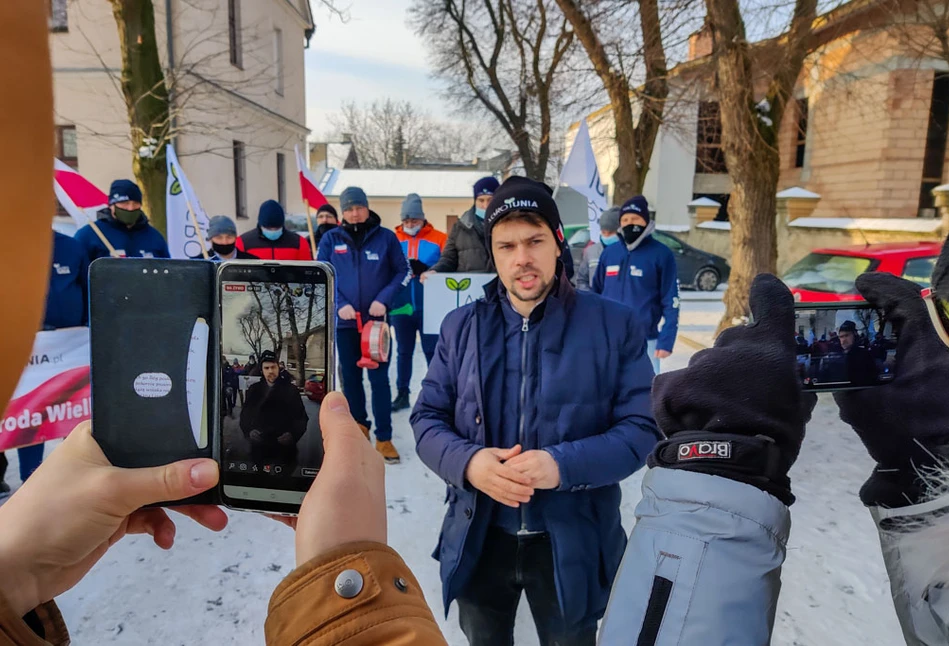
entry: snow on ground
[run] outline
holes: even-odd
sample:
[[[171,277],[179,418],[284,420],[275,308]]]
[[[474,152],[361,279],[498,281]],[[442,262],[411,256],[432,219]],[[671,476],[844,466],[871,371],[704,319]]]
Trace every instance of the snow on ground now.
[[[217,536],[182,518],[175,548],[166,554],[141,536],[118,543],[77,587],[58,600],[76,645],[101,644],[262,644],[267,603],[273,589],[294,566],[292,533],[285,527],[256,514],[232,513],[230,526]],[[793,525],[773,643],[777,646],[851,646],[855,644],[902,644],[873,523],[857,497],[858,488],[870,472],[871,461],[853,432],[839,421],[832,397],[821,397],[799,459],[791,474],[797,501],[792,508]],[[450,644],[462,646],[466,643],[458,627],[455,607],[444,621],[437,562],[430,558],[443,517],[444,482],[426,469],[414,453],[407,411],[395,415],[395,441],[403,456],[403,464],[387,468],[390,545],[399,551],[415,572]],[[683,298],[683,324],[697,333],[706,332],[720,303]],[[622,483],[624,527],[631,529],[642,472]],[[525,599],[518,613],[516,644],[531,646],[538,644]],[[663,369],[683,368],[693,350],[681,342]],[[417,351],[414,393],[424,371],[424,357]],[[15,479],[15,453],[11,452],[10,481]]]

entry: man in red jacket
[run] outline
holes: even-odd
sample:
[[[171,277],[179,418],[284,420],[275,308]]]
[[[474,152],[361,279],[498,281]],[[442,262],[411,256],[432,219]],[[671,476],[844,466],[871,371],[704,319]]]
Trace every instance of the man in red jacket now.
[[[256,228],[243,234],[237,241],[237,249],[251,254],[257,258],[265,260],[313,260],[308,241],[296,233],[287,230],[284,225],[285,221],[285,215],[283,207],[274,200],[267,200],[261,204],[258,217],[258,224]]]

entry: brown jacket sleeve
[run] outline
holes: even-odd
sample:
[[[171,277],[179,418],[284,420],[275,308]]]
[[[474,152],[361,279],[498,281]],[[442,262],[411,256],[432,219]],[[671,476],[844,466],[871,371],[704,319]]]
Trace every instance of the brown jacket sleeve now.
[[[266,643],[270,646],[303,645],[381,646],[411,644],[415,646],[447,646],[415,577],[398,554],[387,546],[376,543],[354,543],[342,547],[297,568],[276,588],[271,599],[265,627]],[[352,598],[345,598],[336,592],[337,577],[346,570],[355,570],[360,576],[349,578],[362,581],[362,589]]]
[[[70,642],[69,635],[61,615],[55,603],[51,601],[38,607],[25,617],[21,618],[11,609],[3,595],[0,595],[0,646],[67,646]]]

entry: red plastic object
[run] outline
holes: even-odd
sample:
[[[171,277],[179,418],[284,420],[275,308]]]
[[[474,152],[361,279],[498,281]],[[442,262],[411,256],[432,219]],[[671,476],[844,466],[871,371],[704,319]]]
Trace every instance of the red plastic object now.
[[[380,365],[388,360],[390,337],[388,324],[384,321],[369,321],[363,324],[361,313],[356,312],[357,328],[361,336],[361,350],[362,356],[357,362],[357,367],[369,369],[377,369]]]

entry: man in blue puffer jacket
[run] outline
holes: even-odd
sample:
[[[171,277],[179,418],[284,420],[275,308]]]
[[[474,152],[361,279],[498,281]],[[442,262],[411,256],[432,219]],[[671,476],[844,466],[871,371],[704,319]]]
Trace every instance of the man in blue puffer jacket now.
[[[671,250],[650,236],[656,225],[650,216],[648,203],[643,196],[634,196],[620,207],[620,234],[624,244],[614,244],[603,251],[591,284],[592,291],[627,305],[637,312],[639,319],[646,329],[649,355],[656,373],[660,372],[660,360],[668,357],[672,352],[678,329],[679,301],[677,273],[675,257]],[[659,330],[660,320],[663,324]]]
[[[659,436],[650,413],[650,384],[654,374],[645,353],[645,339],[633,312],[624,305],[572,289],[558,260],[562,235],[559,213],[547,186],[525,178],[511,177],[495,194],[485,218],[486,238],[499,278],[485,286],[485,297],[448,315],[443,324],[436,352],[411,418],[420,458],[448,483],[448,508],[435,556],[440,560],[445,608],[458,599],[461,626],[473,646],[512,643],[514,616],[522,592],[526,592],[542,645],[592,645],[626,541],[620,518],[620,482],[641,467]]]
[[[357,365],[362,353],[356,318],[358,312],[364,323],[372,319],[383,319],[391,308],[396,295],[411,279],[412,273],[401,245],[393,232],[382,227],[380,217],[368,208],[368,199],[364,191],[357,187],[349,187],[339,195],[344,224],[325,233],[318,248],[318,260],[330,263],[336,271],[337,325],[336,339],[344,393],[349,403],[352,414],[368,437],[370,425],[366,408],[366,397],[363,388],[363,369]],[[376,448],[388,464],[399,463],[400,457],[392,442],[391,391],[388,372],[390,364],[386,360],[378,368],[368,370],[372,396],[372,409],[376,427]]]
[[[166,240],[159,231],[152,226],[142,210],[142,193],[138,186],[130,180],[115,180],[110,187],[109,206],[99,212],[96,225],[115,250],[115,255],[122,257],[171,258]],[[90,262],[102,257],[107,257],[111,255],[110,251],[94,231],[90,225],[86,225],[77,232],[74,239],[85,248]]]

